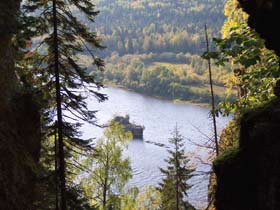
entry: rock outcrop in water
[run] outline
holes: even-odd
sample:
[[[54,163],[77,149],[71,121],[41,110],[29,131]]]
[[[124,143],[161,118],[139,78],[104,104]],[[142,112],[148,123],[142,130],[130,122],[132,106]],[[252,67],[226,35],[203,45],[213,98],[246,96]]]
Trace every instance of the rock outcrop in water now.
[[[124,126],[126,131],[130,131],[132,133],[133,137],[133,139],[141,139],[142,141],[143,137],[144,126],[142,126],[131,123],[128,115],[124,116],[126,117],[118,116],[114,117],[113,121],[115,121],[119,123]]]

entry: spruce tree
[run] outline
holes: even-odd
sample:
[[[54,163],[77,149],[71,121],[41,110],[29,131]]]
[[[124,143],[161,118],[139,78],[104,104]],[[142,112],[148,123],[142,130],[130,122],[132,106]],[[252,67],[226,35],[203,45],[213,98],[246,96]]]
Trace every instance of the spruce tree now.
[[[169,156],[165,161],[167,164],[167,168],[159,168],[163,176],[164,177],[162,181],[159,185],[158,189],[161,193],[161,210],[190,210],[195,209],[186,201],[187,191],[192,187],[186,182],[191,178],[194,171],[188,164],[190,160],[186,156],[184,148],[184,140],[183,136],[179,132],[177,125],[174,130],[172,138],[168,141],[172,144],[172,149],[168,150]]]
[[[54,0],[50,1],[40,0],[25,0],[22,6],[22,14],[21,23],[24,29],[21,35],[24,34],[26,39],[32,40],[32,49],[22,57],[23,59],[19,61],[18,75],[20,76],[22,82],[30,83],[32,87],[36,87],[41,93],[44,103],[44,120],[42,124],[43,131],[48,138],[56,139],[57,134],[57,149],[55,149],[55,172],[59,178],[59,182],[58,186],[60,191],[60,209],[63,210],[67,209],[67,205],[66,190],[71,188],[70,183],[70,179],[73,167],[81,167],[73,157],[76,155],[84,155],[93,148],[91,148],[90,140],[84,140],[80,138],[81,134],[79,130],[82,121],[95,124],[95,111],[88,110],[85,99],[90,96],[94,97],[100,102],[105,100],[106,96],[98,92],[102,85],[101,81],[96,80],[95,76],[98,71],[103,69],[104,64],[103,60],[97,57],[92,53],[94,49],[99,49],[103,48],[99,37],[87,27],[83,22],[84,18],[93,24],[95,17],[98,13],[90,0]],[[86,53],[92,58],[92,62],[96,70],[93,75],[89,75],[86,68],[81,65],[79,61],[79,54]]]

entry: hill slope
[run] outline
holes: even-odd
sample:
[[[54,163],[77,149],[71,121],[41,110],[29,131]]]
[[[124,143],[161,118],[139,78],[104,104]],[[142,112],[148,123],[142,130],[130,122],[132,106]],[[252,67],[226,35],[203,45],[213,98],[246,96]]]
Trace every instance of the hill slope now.
[[[96,20],[98,31],[103,35],[104,43],[108,48],[107,52],[117,51],[120,55],[124,54],[155,53],[169,52],[180,53],[200,53],[204,47],[204,24],[208,24],[210,35],[219,35],[220,28],[224,21],[223,9],[224,5],[224,0],[109,0],[96,0],[97,9],[101,11]]]
[[[205,50],[204,25],[208,25],[209,33],[210,37],[219,36],[221,27],[225,18],[223,14],[224,0],[109,0],[97,0],[96,5],[100,13],[97,17],[95,28],[101,36],[104,44],[107,48],[101,52],[97,52],[105,59],[107,66],[104,76],[105,81],[126,87],[135,91],[150,95],[171,99],[175,99],[206,103],[210,100],[208,88],[208,74],[207,65],[199,56]],[[218,100],[225,96],[223,88],[223,83],[227,74],[227,70],[214,68],[214,82],[219,96]]]

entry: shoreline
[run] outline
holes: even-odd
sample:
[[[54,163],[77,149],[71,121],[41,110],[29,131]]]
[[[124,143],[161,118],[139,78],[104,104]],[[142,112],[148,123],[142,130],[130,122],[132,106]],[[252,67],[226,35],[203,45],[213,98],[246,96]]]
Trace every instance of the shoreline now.
[[[205,108],[211,108],[210,102],[209,104],[205,103],[194,102],[190,100],[189,101],[178,99],[170,99],[163,97],[155,95],[152,95],[141,92],[139,92],[133,89],[131,89],[127,87],[122,85],[118,85],[110,82],[106,82],[104,85],[104,89],[105,88],[109,87],[122,89],[128,91],[152,98],[162,100],[171,102],[175,104],[191,105],[200,107]]]

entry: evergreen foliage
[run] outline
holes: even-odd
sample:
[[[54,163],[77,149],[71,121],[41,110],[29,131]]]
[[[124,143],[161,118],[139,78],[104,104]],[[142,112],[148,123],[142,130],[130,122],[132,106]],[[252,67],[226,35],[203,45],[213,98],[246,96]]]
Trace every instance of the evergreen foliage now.
[[[126,1],[120,0],[99,0],[95,2],[97,7],[102,13],[96,18],[97,28],[100,33],[104,35],[104,43],[108,48],[103,53],[108,57],[114,50],[121,56],[125,54],[140,54],[155,53],[159,54],[165,52],[198,54],[203,52],[204,46],[203,28],[206,20],[208,22],[211,36],[219,33],[220,28],[224,20],[224,16],[222,12],[225,0],[216,0],[212,1],[204,0],[149,0]]]
[[[210,99],[210,95],[208,88],[207,65],[199,56],[203,51],[205,47],[204,33],[203,31],[206,21],[209,27],[209,34],[211,37],[220,35],[220,28],[224,20],[224,16],[222,12],[225,0],[216,0],[212,1],[204,0],[154,0],[150,1],[144,0],[130,1],[114,0],[110,1],[104,0],[98,0],[95,5],[102,12],[96,19],[96,27],[99,33],[103,35],[103,40],[107,48],[101,52],[96,52],[106,58],[106,70],[103,78],[110,84],[119,85],[134,91],[153,96],[169,99],[189,101],[196,103],[209,103]],[[229,96],[229,100],[232,100],[232,95],[224,95],[224,83],[227,73],[227,68],[214,68],[216,73],[213,79],[217,95],[217,101],[220,101]],[[153,75],[157,73],[163,66],[167,68],[170,76],[166,78],[164,83],[159,89],[153,81],[155,81]],[[151,74],[152,79],[146,78],[150,84],[147,88],[142,78]]]
[[[85,99],[90,96],[96,98],[100,102],[104,101],[107,97],[97,91],[102,87],[102,82],[93,75],[89,75],[86,68],[80,63],[79,53],[86,51],[91,55],[91,60],[96,72],[103,70],[104,64],[103,60],[95,56],[91,50],[94,49],[102,49],[101,40],[98,36],[87,27],[72,11],[76,9],[89,21],[93,23],[96,15],[98,14],[93,3],[88,0],[70,0],[66,1],[58,0],[50,1],[38,0],[27,0],[22,3],[21,12],[22,14],[19,20],[19,26],[21,29],[17,35],[16,39],[17,41],[16,46],[18,50],[17,59],[17,72],[23,85],[27,88],[39,93],[37,99],[41,106],[41,114],[42,118],[41,125],[44,136],[43,151],[47,151],[41,159],[43,169],[41,176],[46,176],[50,185],[40,190],[47,190],[50,194],[54,193],[57,196],[48,196],[48,207],[44,206],[43,199],[38,199],[37,205],[52,209],[57,208],[59,199],[62,210],[66,209],[64,198],[66,195],[68,209],[89,209],[82,202],[76,202],[81,198],[78,188],[73,182],[75,175],[75,169],[84,167],[79,162],[79,156],[87,155],[92,150],[91,139],[85,140],[81,138],[81,134],[78,129],[84,121],[95,125],[95,111],[88,110]],[[59,197],[56,192],[64,186],[66,180],[66,193],[61,193]],[[61,120],[56,121],[56,116],[60,108],[62,109],[61,116]],[[58,168],[60,173],[60,186],[57,183]],[[57,142],[57,133],[61,136],[64,139]],[[62,171],[64,167],[66,170],[65,175]],[[75,188],[77,193],[72,193]],[[63,150],[65,154],[61,156]],[[77,207],[78,203],[82,206]],[[75,195],[79,196],[74,199]]]
[[[158,188],[161,194],[161,210],[168,210],[172,209],[177,210],[190,210],[194,209],[189,203],[186,199],[187,195],[187,191],[192,187],[187,183],[195,169],[191,169],[189,165],[189,160],[186,156],[184,148],[184,142],[183,144],[184,139],[180,133],[177,127],[175,127],[172,138],[168,141],[172,144],[172,150],[168,150],[169,154],[169,158],[165,160],[167,164],[167,168],[162,168],[160,169],[163,176],[164,177]]]

